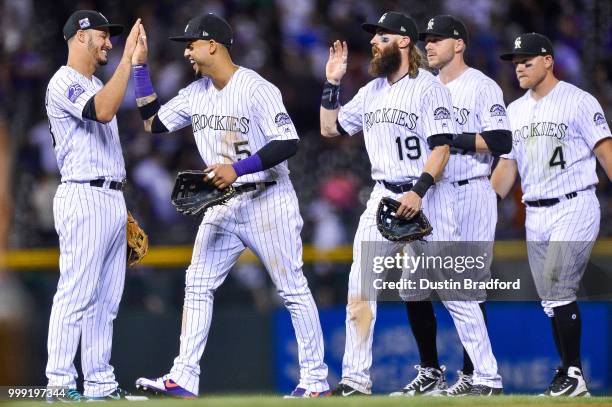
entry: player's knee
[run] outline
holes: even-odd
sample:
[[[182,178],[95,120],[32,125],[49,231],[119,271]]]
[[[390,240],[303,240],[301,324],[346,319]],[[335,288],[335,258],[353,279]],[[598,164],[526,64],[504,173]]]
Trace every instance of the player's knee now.
[[[375,318],[370,308],[370,305],[368,301],[350,300],[347,306],[347,314],[349,319],[356,321],[358,325],[364,324],[368,324]]]

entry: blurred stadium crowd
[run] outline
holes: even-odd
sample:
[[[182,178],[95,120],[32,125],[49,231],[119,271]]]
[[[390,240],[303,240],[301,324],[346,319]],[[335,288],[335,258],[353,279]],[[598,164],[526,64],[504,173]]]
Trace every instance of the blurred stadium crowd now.
[[[444,13],[454,14],[466,21],[471,38],[467,54],[467,62],[493,78],[502,86],[507,104],[521,95],[511,64],[502,64],[497,54],[510,47],[513,37],[522,32],[538,31],[549,36],[555,44],[555,69],[557,76],[590,91],[601,103],[608,118],[612,118],[612,49],[611,2],[604,0],[514,0],[506,1],[480,0],[376,1],[356,0],[196,0],[82,1],[2,0],[0,11],[0,116],[8,135],[8,143],[0,144],[11,156],[10,187],[13,210],[9,246],[15,248],[56,246],[57,239],[53,224],[52,201],[59,177],[45,113],[44,95],[47,82],[58,67],[66,63],[67,49],[60,32],[68,15],[77,8],[100,9],[111,21],[130,26],[137,17],[142,17],[148,35],[151,72],[155,89],[162,101],[168,100],[192,80],[192,69],[184,59],[182,45],[169,41],[167,36],[182,32],[187,21],[195,15],[214,12],[228,19],[235,32],[235,44],[231,53],[238,64],[254,69],[280,88],[287,108],[301,136],[299,154],[290,161],[291,176],[298,194],[305,223],[303,242],[322,249],[350,243],[372,183],[369,177],[369,163],[361,136],[325,141],[319,134],[318,110],[329,44],[336,39],[346,39],[349,45],[349,72],[343,81],[341,98],[346,101],[368,80],[367,63],[370,55],[369,36],[359,28],[362,22],[377,19],[384,10],[398,10],[411,14],[422,28],[433,15]],[[129,186],[126,193],[128,205],[150,236],[151,245],[192,244],[197,226],[193,219],[179,216],[169,201],[175,174],[180,170],[204,167],[189,128],[171,135],[145,135],[130,86],[117,117],[127,169]],[[518,186],[512,198],[501,202],[497,239],[523,238],[524,217]],[[601,236],[612,236],[612,187],[600,169],[599,195],[603,213]],[[107,66],[101,68],[96,75],[106,82],[122,53],[122,40],[119,36]],[[319,276],[328,275],[332,266],[316,265]],[[258,288],[261,284],[255,281],[246,283]]]

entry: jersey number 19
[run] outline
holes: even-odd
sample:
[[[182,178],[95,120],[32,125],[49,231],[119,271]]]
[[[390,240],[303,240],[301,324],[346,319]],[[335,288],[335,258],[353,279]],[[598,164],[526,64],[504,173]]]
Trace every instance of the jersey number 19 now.
[[[421,154],[420,143],[418,137],[414,136],[410,136],[405,139],[403,143],[402,142],[401,137],[397,137],[395,141],[397,145],[398,149],[399,160],[403,162],[405,154],[409,159],[415,160],[420,158]],[[404,148],[407,150],[404,154]]]

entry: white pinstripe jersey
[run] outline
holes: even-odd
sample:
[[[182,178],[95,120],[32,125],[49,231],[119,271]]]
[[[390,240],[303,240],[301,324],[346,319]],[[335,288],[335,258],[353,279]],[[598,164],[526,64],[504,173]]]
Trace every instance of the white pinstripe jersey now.
[[[523,200],[532,200],[556,198],[575,191],[580,191],[597,184],[596,165],[593,149],[598,142],[612,135],[599,102],[590,94],[564,81],[560,81],[547,95],[538,101],[533,100],[530,90],[508,106],[508,114],[513,134],[513,147],[511,152],[502,157],[517,160],[523,193]]]
[[[116,119],[115,116],[109,123],[101,123],[82,117],[83,109],[88,100],[92,97],[103,87],[103,83],[94,76],[89,79],[70,67],[62,66],[54,75],[48,84],[45,101],[51,134],[62,182],[71,181],[86,181],[103,178],[119,181],[123,180],[126,174]]]
[[[157,115],[170,133],[191,124],[199,152],[207,165],[219,163],[232,163],[250,156],[272,140],[298,139],[297,132],[283,104],[280,90],[251,69],[240,67],[222,90],[217,90],[210,79],[205,77],[194,82],[179,91],[178,95],[162,106]],[[285,177],[290,173],[286,161],[267,170],[239,177],[237,183],[269,181]]]
[[[440,84],[432,74],[420,68],[416,78],[404,77],[390,86],[386,78],[378,78],[371,81],[359,90],[355,97],[340,109],[338,117],[339,124],[351,135],[363,130],[366,147],[372,166],[372,179],[399,183],[409,181],[419,177],[430,152],[426,139],[432,135],[447,133],[456,134],[456,130],[450,93],[447,88]],[[448,177],[446,171],[442,178]]]
[[[491,79],[479,70],[473,68],[469,68],[457,78],[446,84],[451,93],[459,133],[479,133],[492,130],[510,130],[501,88]],[[452,154],[447,165],[448,178],[452,182],[486,176],[490,175],[493,158],[491,154],[467,152],[463,154]]]

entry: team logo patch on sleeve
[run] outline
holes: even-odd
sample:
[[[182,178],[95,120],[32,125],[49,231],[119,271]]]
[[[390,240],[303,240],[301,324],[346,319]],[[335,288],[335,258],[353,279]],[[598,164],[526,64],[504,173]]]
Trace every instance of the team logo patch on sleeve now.
[[[439,120],[450,119],[450,114],[449,110],[444,107],[439,107],[435,109],[434,114],[434,118],[435,120]]]
[[[604,116],[601,112],[596,112],[593,118],[595,124],[597,125],[601,125],[606,124],[606,120]]]
[[[279,127],[287,125],[289,125],[292,123],[291,119],[288,114],[284,113],[278,113],[275,118],[275,124]]]
[[[490,109],[491,116],[495,117],[496,116],[506,116],[506,112],[505,108],[501,105],[497,104],[494,104]]]
[[[77,100],[80,95],[85,92],[85,91],[81,85],[77,83],[73,83],[68,87],[67,92],[67,97],[73,104]]]

